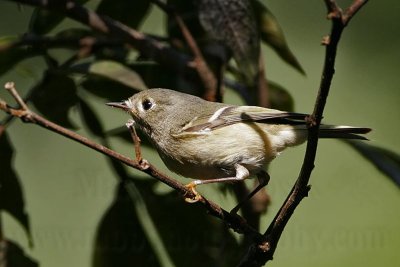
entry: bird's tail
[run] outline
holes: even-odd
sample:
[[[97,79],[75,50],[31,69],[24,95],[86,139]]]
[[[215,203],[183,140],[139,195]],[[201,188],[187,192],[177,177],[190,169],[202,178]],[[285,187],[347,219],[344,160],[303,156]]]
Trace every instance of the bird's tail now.
[[[332,138],[347,139],[351,139],[368,140],[365,136],[361,135],[367,133],[371,131],[371,129],[369,128],[358,127],[346,126],[320,125],[319,137],[322,138]]]

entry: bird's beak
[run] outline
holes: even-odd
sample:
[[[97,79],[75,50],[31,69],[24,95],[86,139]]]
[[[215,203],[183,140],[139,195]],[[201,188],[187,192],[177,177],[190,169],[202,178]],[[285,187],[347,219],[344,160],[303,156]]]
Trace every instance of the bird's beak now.
[[[106,103],[106,105],[117,108],[121,109],[125,111],[128,111],[129,109],[129,108],[126,103],[125,101],[121,102],[114,102]]]

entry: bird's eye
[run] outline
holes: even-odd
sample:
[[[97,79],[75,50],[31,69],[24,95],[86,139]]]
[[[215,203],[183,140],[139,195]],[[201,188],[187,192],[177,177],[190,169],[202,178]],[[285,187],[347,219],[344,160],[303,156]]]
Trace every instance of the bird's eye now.
[[[153,104],[149,99],[145,99],[144,101],[143,99],[142,105],[143,109],[147,111],[148,110],[153,106]]]

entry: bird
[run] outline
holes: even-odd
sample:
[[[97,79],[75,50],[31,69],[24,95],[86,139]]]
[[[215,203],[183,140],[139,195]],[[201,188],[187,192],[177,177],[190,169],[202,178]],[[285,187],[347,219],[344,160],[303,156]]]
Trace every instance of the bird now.
[[[157,150],[162,160],[169,170],[182,176],[195,180],[186,185],[195,194],[195,198],[186,200],[190,202],[197,202],[202,196],[196,191],[196,187],[201,184],[233,182],[242,181],[252,176],[256,176],[260,183],[247,198],[247,200],[268,183],[269,175],[265,170],[268,164],[279,155],[285,148],[299,145],[307,141],[308,131],[306,120],[309,115],[255,106],[243,106],[207,101],[199,97],[168,89],[156,88],[144,90],[123,101],[107,103],[107,105],[121,109],[127,112],[139,128]],[[367,134],[371,129],[362,127],[325,125],[321,123],[319,131],[319,138],[339,138],[369,140],[361,134]]]

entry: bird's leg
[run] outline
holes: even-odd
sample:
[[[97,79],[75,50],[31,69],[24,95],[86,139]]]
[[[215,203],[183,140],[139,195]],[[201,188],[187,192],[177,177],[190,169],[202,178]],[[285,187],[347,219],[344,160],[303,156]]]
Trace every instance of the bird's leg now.
[[[231,210],[231,213],[237,213],[238,210],[248,201],[259,191],[269,183],[270,177],[268,173],[264,171],[261,171],[261,172],[257,174],[257,176],[259,183],[257,187],[249,194]]]
[[[239,164],[235,164],[234,166],[236,171],[236,173],[235,177],[229,177],[212,179],[204,180],[196,180],[186,185],[187,189],[188,188],[194,193],[195,197],[193,198],[186,198],[185,201],[192,203],[199,201],[201,199],[201,195],[194,189],[199,185],[213,183],[229,182],[233,182],[242,181],[248,178],[249,176],[249,171],[243,166]]]

